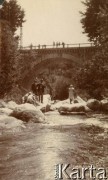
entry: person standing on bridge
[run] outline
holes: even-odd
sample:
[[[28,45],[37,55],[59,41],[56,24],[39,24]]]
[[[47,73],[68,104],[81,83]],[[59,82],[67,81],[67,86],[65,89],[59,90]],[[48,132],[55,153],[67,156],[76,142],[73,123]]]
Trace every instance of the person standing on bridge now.
[[[53,49],[55,46],[55,42],[53,42]]]
[[[58,46],[58,42],[56,42],[56,49]]]
[[[65,43],[63,42],[62,41],[63,49],[65,47]]]
[[[38,46],[38,49],[40,49],[40,43]]]

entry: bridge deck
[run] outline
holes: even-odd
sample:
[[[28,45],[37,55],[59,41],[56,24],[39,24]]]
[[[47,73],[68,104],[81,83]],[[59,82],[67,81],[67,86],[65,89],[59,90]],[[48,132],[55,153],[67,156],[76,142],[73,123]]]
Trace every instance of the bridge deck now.
[[[67,49],[72,48],[83,48],[90,47],[94,47],[94,44],[92,43],[79,43],[75,44],[66,44],[54,45],[56,46],[52,45],[43,45],[33,46],[32,44],[29,46],[24,47],[20,47],[20,49],[25,50],[30,50],[31,49],[38,50],[49,49],[47,50],[52,49],[65,49],[69,48]]]

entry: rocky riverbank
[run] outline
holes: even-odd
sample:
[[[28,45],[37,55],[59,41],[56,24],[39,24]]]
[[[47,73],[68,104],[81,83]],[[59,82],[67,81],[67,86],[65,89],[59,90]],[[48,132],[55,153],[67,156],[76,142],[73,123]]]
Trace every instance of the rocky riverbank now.
[[[58,111],[53,111],[45,113],[46,123],[26,123],[26,127],[21,131],[17,133],[9,133],[9,131],[5,131],[5,133],[0,134],[0,170],[1,168],[0,175],[0,179],[3,180],[44,180],[50,180],[54,179],[54,175],[55,173],[54,169],[56,164],[60,163],[71,164],[73,168],[81,168],[82,166],[89,167],[92,163],[93,166],[98,168],[102,167],[107,168],[108,166],[108,151],[107,147],[108,135],[108,116],[99,114],[95,114],[90,118],[85,117],[87,116],[75,115],[70,116],[64,115],[60,115]],[[87,179],[89,180],[89,176]]]
[[[2,100],[0,102],[0,128],[3,132],[6,131],[15,132],[23,130],[25,127],[26,129],[26,123],[29,122],[40,123],[44,122],[45,118],[44,114],[37,108],[34,105],[26,103],[27,104],[21,104],[19,105],[12,101],[11,101],[7,103]]]
[[[87,115],[91,113],[92,115],[95,113],[107,113],[108,111],[108,100],[106,99],[99,101],[95,99],[91,99],[86,102],[79,97],[77,97],[77,103],[69,104],[69,99],[62,101],[51,101],[50,97],[49,95],[45,95],[44,98],[44,103],[42,104],[38,102],[33,104],[31,104],[27,102],[24,104],[18,104],[13,101],[5,102],[2,100],[0,100],[0,129],[4,130],[17,131],[22,130],[26,127],[26,123],[30,122],[37,123],[46,123],[45,118],[45,113],[52,111],[56,112],[58,111],[60,115]]]
[[[0,180],[35,180],[49,180],[54,179],[54,172],[55,164],[62,163],[71,164],[75,169],[75,167],[79,168],[83,165],[89,167],[92,163],[96,168],[103,167],[107,168],[108,158],[107,144],[108,138],[108,115],[104,113],[99,113],[96,108],[97,100],[90,100],[86,102],[79,98],[79,102],[75,104],[69,104],[69,99],[62,101],[55,101],[57,102],[49,101],[47,97],[43,104],[35,105],[27,103],[19,105],[12,101],[7,102],[7,103],[2,100],[0,102],[0,168]],[[81,112],[83,109],[85,114],[70,114],[69,109],[76,108],[78,109],[81,105]],[[62,115],[58,110],[65,108],[66,115]],[[95,106],[95,110],[88,108],[88,103],[91,108]],[[99,103],[102,108],[102,104],[99,101]]]

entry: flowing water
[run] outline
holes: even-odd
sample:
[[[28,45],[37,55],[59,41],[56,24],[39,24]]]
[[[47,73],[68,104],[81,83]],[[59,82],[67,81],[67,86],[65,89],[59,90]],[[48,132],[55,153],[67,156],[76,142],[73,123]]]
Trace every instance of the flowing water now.
[[[80,167],[83,165],[89,166],[92,164],[97,167],[101,167],[102,166],[106,168],[108,167],[108,148],[107,144],[108,136],[108,116],[102,115],[95,115],[92,117],[73,115],[75,116],[62,116],[55,112],[46,113],[46,123],[42,124],[38,123],[39,124],[30,123],[26,124],[26,129],[18,133],[13,133],[5,132],[1,133],[0,138],[0,180],[55,180],[54,175],[55,171],[54,169],[56,164],[61,163],[66,164],[70,164],[74,167]]]

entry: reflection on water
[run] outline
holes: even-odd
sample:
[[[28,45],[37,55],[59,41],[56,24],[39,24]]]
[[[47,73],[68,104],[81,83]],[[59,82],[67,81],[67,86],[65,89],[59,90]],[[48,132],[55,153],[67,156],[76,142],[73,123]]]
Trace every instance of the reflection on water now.
[[[103,116],[97,118],[95,117],[89,118],[85,116],[61,116],[56,113],[47,113],[46,115],[47,123],[42,125],[43,124],[27,124],[27,128],[22,132],[15,134],[4,134],[0,136],[0,180],[54,180],[54,165],[60,163],[70,163],[74,166],[81,166],[82,164],[86,164],[90,165],[91,163],[100,167],[102,165],[108,167],[108,161],[107,140],[108,140],[107,131],[108,125],[106,116],[105,122]]]

